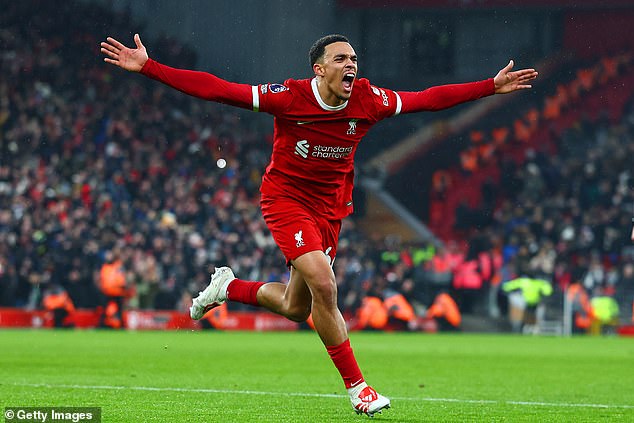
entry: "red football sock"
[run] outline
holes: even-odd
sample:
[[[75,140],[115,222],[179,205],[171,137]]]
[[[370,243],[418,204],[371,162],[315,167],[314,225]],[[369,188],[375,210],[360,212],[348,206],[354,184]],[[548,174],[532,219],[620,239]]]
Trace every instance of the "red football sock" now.
[[[342,376],[346,389],[356,386],[364,381],[362,374],[359,368],[348,339],[337,346],[325,346],[334,364]]]
[[[234,301],[255,306],[259,306],[256,296],[259,289],[265,282],[260,282],[246,281],[238,279],[235,279],[230,282],[227,288],[227,297],[230,301]]]

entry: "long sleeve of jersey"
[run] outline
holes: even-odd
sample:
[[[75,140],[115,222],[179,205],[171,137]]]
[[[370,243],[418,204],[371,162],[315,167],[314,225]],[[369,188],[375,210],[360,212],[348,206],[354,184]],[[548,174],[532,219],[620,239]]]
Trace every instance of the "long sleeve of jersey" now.
[[[423,91],[415,92],[398,92],[402,105],[401,113],[410,113],[422,111],[436,111],[446,109],[462,103],[475,100],[495,93],[495,88],[493,78],[482,81],[458,84],[443,85],[429,88]]]
[[[149,58],[141,70],[141,74],[161,82],[186,94],[203,99],[222,103],[249,109],[253,109],[253,87],[250,85],[231,82],[222,79],[212,74],[204,72],[179,69],[173,68],[159,63]]]

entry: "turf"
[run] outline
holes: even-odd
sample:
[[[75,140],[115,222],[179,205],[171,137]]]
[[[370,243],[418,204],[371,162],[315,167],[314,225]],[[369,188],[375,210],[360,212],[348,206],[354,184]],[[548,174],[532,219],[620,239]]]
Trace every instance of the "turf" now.
[[[50,330],[0,330],[0,406],[102,406],[103,422],[187,421],[198,422],[367,422],[367,417],[354,414],[344,394],[342,383],[317,336],[311,332],[278,333],[54,331]],[[392,398],[392,408],[375,417],[372,421],[411,422],[483,421],[487,422],[634,421],[634,339],[589,337],[551,338],[492,335],[445,335],[378,333],[352,333],[351,338],[358,359],[366,377],[379,391]]]

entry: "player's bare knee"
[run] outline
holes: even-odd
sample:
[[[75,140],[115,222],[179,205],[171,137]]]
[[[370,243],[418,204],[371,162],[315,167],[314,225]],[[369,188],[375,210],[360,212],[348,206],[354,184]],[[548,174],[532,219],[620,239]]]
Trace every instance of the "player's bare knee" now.
[[[301,322],[306,321],[311,312],[311,303],[309,300],[308,302],[285,296],[283,302],[282,307],[283,305],[282,315],[291,320],[297,322]]]
[[[331,278],[322,278],[324,279],[315,280],[310,286],[311,292],[313,299],[314,303],[329,305],[336,305],[337,297],[337,290],[336,281]]]
[[[297,322],[303,322],[307,320],[311,312],[311,308],[304,306],[295,306],[288,309],[286,317],[291,320]]]

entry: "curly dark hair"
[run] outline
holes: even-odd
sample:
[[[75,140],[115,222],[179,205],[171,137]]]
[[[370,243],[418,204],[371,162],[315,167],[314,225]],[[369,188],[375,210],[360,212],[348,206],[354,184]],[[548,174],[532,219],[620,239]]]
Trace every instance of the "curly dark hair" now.
[[[349,43],[348,38],[342,35],[338,34],[330,34],[319,39],[313,44],[309,51],[309,59],[311,67],[320,60],[323,56],[325,51],[325,47],[330,44],[337,42],[345,42]]]

